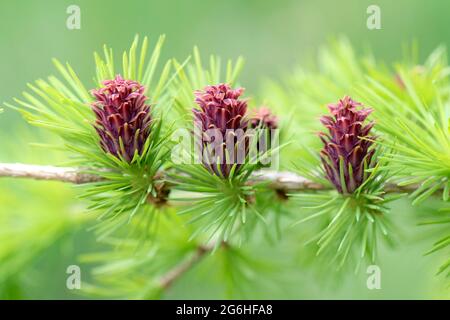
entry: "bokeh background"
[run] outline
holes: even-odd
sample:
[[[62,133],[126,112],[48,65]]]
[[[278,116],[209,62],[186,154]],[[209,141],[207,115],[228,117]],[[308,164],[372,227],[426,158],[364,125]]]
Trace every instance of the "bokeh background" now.
[[[252,93],[257,93],[264,79],[277,79],[294,66],[308,63],[320,46],[333,36],[345,35],[360,53],[370,48],[378,58],[391,62],[402,57],[403,45],[416,41],[419,45],[419,55],[423,58],[440,44],[448,45],[450,41],[450,2],[438,0],[379,0],[375,1],[357,0],[326,1],[322,0],[234,0],[224,1],[176,0],[80,1],[23,1],[1,0],[0,8],[0,101],[4,102],[20,95],[27,83],[54,72],[51,57],[70,63],[87,84],[93,77],[93,53],[107,43],[118,52],[128,47],[135,34],[147,35],[154,39],[161,34],[167,34],[167,39],[163,54],[165,58],[174,57],[182,60],[190,53],[194,45],[198,45],[203,54],[216,53],[225,58],[244,56],[246,63],[240,82]],[[55,182],[20,181],[2,178],[0,182],[0,298],[29,298],[34,299],[65,298],[78,299],[81,295],[66,288],[66,266],[77,263],[78,255],[92,250],[97,246],[94,235],[86,230],[84,222],[87,218],[81,213],[85,204],[76,199],[78,192],[71,186]],[[440,260],[422,256],[432,242],[424,236],[403,242],[394,250],[382,252],[382,289],[371,291],[366,288],[365,275],[351,276],[337,286],[328,286],[314,279],[308,270],[297,270],[291,286],[263,294],[267,298],[326,299],[330,298],[421,299],[448,297],[433,275]],[[51,141],[55,138],[28,125],[15,111],[6,109],[0,117],[0,162],[18,162],[48,164],[64,163],[64,156],[29,144],[38,141]],[[194,288],[189,274],[169,291],[168,298],[205,298],[208,292],[215,293],[218,283],[213,281]],[[367,6],[377,4],[381,9],[382,29],[369,31],[366,26]],[[422,233],[421,229],[416,231],[415,220],[406,218],[416,213],[408,205],[400,203],[396,209],[407,232]],[[81,8],[81,30],[66,29],[67,7],[73,3]],[[82,275],[88,277],[89,267],[83,267]],[[267,260],[272,257],[267,251]]]

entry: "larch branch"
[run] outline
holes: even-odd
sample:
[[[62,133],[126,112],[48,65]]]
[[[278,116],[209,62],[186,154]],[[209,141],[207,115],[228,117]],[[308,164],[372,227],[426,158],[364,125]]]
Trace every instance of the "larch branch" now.
[[[86,173],[86,169],[79,168],[47,166],[13,163],[0,163],[0,177],[25,178],[38,180],[59,181],[80,184],[100,181],[104,178],[94,174]],[[292,172],[282,172],[263,170],[254,173],[251,178],[252,181],[261,182],[267,182],[270,187],[288,192],[293,191],[316,191],[329,189],[329,187],[312,181],[304,177],[298,175]],[[403,186],[399,186],[395,184],[387,184],[385,187],[386,192],[393,193],[399,193],[408,192],[417,189],[418,185]]]
[[[83,169],[66,167],[46,166],[25,164],[13,163],[0,163],[0,177],[25,178],[40,180],[57,181],[68,182],[78,184],[100,181],[103,178],[96,175],[85,173]]]
[[[213,249],[214,245],[207,246],[203,245],[199,245],[196,249],[192,256],[178,264],[161,277],[159,281],[159,284],[162,289],[166,289],[170,287],[175,281],[183,275],[189,270],[198,262],[209,252]]]

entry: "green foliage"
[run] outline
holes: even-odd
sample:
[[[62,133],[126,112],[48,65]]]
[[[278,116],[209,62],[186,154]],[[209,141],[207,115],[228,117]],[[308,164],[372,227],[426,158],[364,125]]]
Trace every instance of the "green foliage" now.
[[[170,87],[174,100],[173,107],[169,116],[171,121],[181,121],[180,126],[185,126],[192,127],[192,114],[191,110],[196,107],[195,102],[194,91],[203,89],[207,85],[222,83],[226,83],[232,86],[238,85],[237,79],[244,65],[244,61],[241,56],[234,62],[228,58],[226,65],[223,65],[219,56],[211,55],[209,58],[209,65],[205,67],[198,48],[194,47],[192,56],[188,57],[183,63],[179,62],[175,59],[173,61],[174,68],[178,71],[177,76]]]
[[[228,177],[214,175],[207,171],[198,160],[198,156],[194,147],[195,143],[193,135],[194,128],[192,110],[196,106],[194,102],[194,91],[203,89],[206,85],[224,83],[235,85],[243,63],[242,57],[234,63],[229,59],[224,69],[221,64],[219,57],[210,56],[209,68],[204,69],[198,49],[194,48],[193,61],[180,71],[177,78],[173,84],[173,89],[176,95],[175,102],[180,118],[188,120],[180,124],[184,131],[183,141],[185,145],[179,146],[178,153],[181,161],[185,160],[185,164],[174,165],[175,172],[168,175],[178,194],[173,197],[174,201],[188,204],[178,212],[192,216],[188,223],[195,223],[199,226],[193,234],[192,238],[202,235],[208,235],[206,242],[213,240],[216,245],[235,239],[240,246],[250,232],[243,227],[254,226],[254,219],[266,223],[263,215],[259,212],[254,204],[255,196],[258,192],[259,186],[248,183],[250,175],[257,169],[261,167],[261,161],[270,157],[273,153],[278,151],[278,147],[261,152],[254,155],[248,155],[242,165],[234,165]],[[250,143],[250,148],[255,147],[260,136],[266,132],[259,127]],[[181,65],[176,62],[174,66],[181,69]],[[226,160],[231,157],[227,153]],[[218,168],[221,163],[217,163]]]
[[[148,60],[148,39],[144,38],[140,50],[138,36],[133,42],[129,51],[125,51],[122,56],[122,67],[117,71],[112,49],[104,46],[104,57],[94,54],[96,68],[95,87],[100,86],[103,80],[114,78],[116,74],[122,73],[125,78],[138,81],[144,85],[150,102],[157,102],[152,109],[151,133],[144,145],[141,155],[136,152],[130,163],[102,150],[93,125],[94,117],[90,104],[94,100],[86,87],[69,64],[64,65],[55,59],[54,63],[62,79],[52,76],[45,80],[37,80],[35,84],[29,84],[32,93],[23,92],[24,100],[15,99],[17,107],[7,103],[7,106],[19,110],[30,123],[52,131],[64,140],[64,148],[73,153],[73,159],[69,164],[87,168],[86,173],[96,174],[104,180],[88,184],[82,197],[93,201],[90,210],[102,209],[103,213],[98,218],[103,222],[97,226],[100,234],[106,236],[125,224],[138,213],[145,215],[151,225],[151,219],[159,209],[155,207],[148,208],[147,200],[148,196],[156,196],[155,185],[158,179],[157,172],[166,165],[171,145],[164,143],[171,134],[170,126],[163,126],[164,109],[169,109],[172,102],[168,89],[177,72],[171,72],[171,60],[165,63],[162,70],[158,70],[160,53],[164,40],[163,35],[157,42]]]
[[[142,242],[140,238],[132,235],[125,238],[109,237],[101,241],[111,249],[98,252],[86,253],[79,258],[82,263],[93,263],[97,265],[91,273],[96,284],[84,283],[82,287],[85,293],[98,297],[143,299],[156,298],[162,293],[163,288],[161,282],[163,275],[181,261],[188,258],[196,249],[197,243],[188,241],[189,229],[185,227],[183,221],[174,212],[169,210],[159,216],[158,228],[153,231],[152,242]],[[133,223],[136,228],[146,230],[145,225]]]
[[[378,130],[384,133],[386,139],[383,143],[393,150],[395,154],[386,169],[396,172],[392,180],[403,186],[415,185],[415,191],[410,194],[414,205],[419,204],[435,193],[441,193],[443,201],[447,202],[449,198],[450,182],[450,143],[449,120],[449,69],[446,58],[446,51],[442,48],[437,48],[428,58],[423,65],[405,63],[396,66],[395,73],[390,79],[385,76],[376,75],[368,79],[369,83],[362,88],[360,94],[365,96],[367,102],[377,107]],[[449,251],[449,233],[434,244],[430,253],[440,249]],[[448,260],[439,269],[441,273],[449,268]],[[437,224],[446,223],[445,218],[436,220]]]
[[[190,113],[192,108],[196,107],[193,92],[199,90],[208,85],[222,83],[226,83],[234,87],[238,85],[238,77],[242,70],[245,61],[240,57],[234,62],[229,58],[225,66],[222,65],[220,56],[211,55],[209,58],[209,66],[205,68],[198,48],[194,47],[192,56],[184,64],[174,60],[174,66],[179,72],[177,77],[173,83],[172,88],[176,94],[175,105],[181,114]],[[186,63],[190,60],[190,63]]]
[[[0,220],[1,224],[0,231],[0,240],[2,244],[0,251],[0,258],[2,262],[0,268],[0,296],[11,294],[14,299],[14,294],[9,292],[8,283],[12,280],[21,282],[27,273],[37,272],[33,262],[42,254],[67,234],[87,221],[86,217],[81,216],[78,211],[82,208],[70,207],[70,200],[74,195],[69,189],[62,188],[54,183],[45,183],[45,194],[41,194],[42,184],[24,183],[20,185],[15,182],[6,180],[1,184],[2,189],[7,183],[11,193],[0,193]],[[27,201],[20,201],[24,194],[28,194]],[[23,297],[27,298],[25,292]]]
[[[198,241],[190,241],[193,229],[188,225],[183,217],[176,214],[174,210],[169,210],[160,217],[158,229],[154,232],[153,243],[143,243],[136,237],[118,238],[106,238],[102,242],[109,246],[110,250],[88,253],[80,257],[80,261],[85,264],[95,264],[92,274],[94,283],[82,283],[83,293],[95,297],[145,299],[163,298],[180,277],[187,276],[177,270],[180,266],[187,265],[187,275],[194,274],[198,277],[203,278],[209,273],[203,271],[200,265],[207,266],[209,270],[215,270],[215,277],[220,279],[225,284],[222,289],[222,294],[227,298],[246,297],[246,288],[254,288],[268,283],[258,278],[261,274],[272,274],[277,270],[274,265],[258,258],[251,252],[222,243],[217,246],[207,246]]]
[[[62,185],[58,182],[22,181],[16,179],[2,178],[0,182],[0,233],[0,296],[4,299],[29,299],[33,297],[30,287],[42,285],[47,286],[48,294],[52,290],[52,286],[47,283],[45,277],[36,276],[51,271],[51,264],[56,263],[47,254],[53,250],[58,252],[58,261],[67,261],[67,252],[63,253],[62,247],[73,251],[67,240],[77,230],[86,228],[91,217],[81,214],[85,207],[82,203],[75,203],[76,192],[68,186]],[[39,149],[26,144],[3,144],[2,161],[16,161],[25,162],[49,160],[59,162],[64,159],[59,155],[40,148]],[[21,125],[15,125],[15,132],[25,143],[37,138],[43,141],[53,141],[42,135],[37,133]],[[41,259],[46,261],[44,266],[38,264]],[[0,136],[5,136],[4,132],[0,132]]]
[[[448,128],[448,80],[446,76],[449,70],[445,59],[445,51],[437,49],[427,60],[423,66],[397,65],[395,75],[389,79],[385,76],[381,77],[369,78],[369,83],[361,89],[360,95],[364,96],[367,102],[376,107],[377,129],[384,133],[386,138],[385,143],[397,153],[392,159],[389,169],[397,173],[395,178],[399,180],[401,185],[422,184],[411,196],[416,204],[424,200],[429,196],[442,188],[443,200],[447,201],[449,197],[448,177],[450,173],[450,138]]]
[[[341,194],[335,191],[316,193],[291,194],[292,198],[304,209],[305,217],[295,222],[293,226],[303,224],[307,222],[316,222],[311,226],[315,231],[305,245],[311,245],[317,256],[322,255],[322,260],[332,268],[338,270],[347,266],[346,262],[350,261],[354,264],[356,259],[356,270],[359,266],[358,257],[362,259],[366,257],[369,263],[375,263],[379,238],[384,238],[388,243],[392,243],[393,226],[390,217],[391,213],[388,203],[397,199],[403,195],[386,195],[384,189],[385,183],[390,178],[388,173],[380,171],[380,167],[387,166],[386,161],[379,160],[380,149],[372,160],[377,164],[372,170],[366,169],[367,178],[364,183],[351,194]],[[313,171],[314,165],[304,160],[299,164],[299,169],[302,175],[307,175],[314,181],[320,182],[323,180],[314,178],[324,176],[322,167],[318,163]]]
[[[255,292],[256,282],[272,285],[278,280],[273,271],[288,267],[258,256],[255,248],[283,243],[289,257],[298,251],[301,255],[314,256],[314,264],[322,268],[344,270],[350,267],[356,270],[363,262],[376,263],[381,238],[391,245],[398,232],[392,222],[391,202],[405,195],[386,193],[386,185],[417,186],[410,196],[417,205],[442,189],[443,200],[448,201],[450,166],[448,68],[442,48],[435,51],[422,67],[408,58],[390,69],[369,56],[360,59],[345,39],[333,42],[319,52],[317,64],[308,69],[297,69],[281,82],[266,82],[260,101],[266,101],[281,119],[283,144],[256,155],[248,155],[242,165],[235,165],[228,177],[213,175],[200,163],[195,163],[192,110],[195,106],[194,91],[209,85],[224,82],[236,87],[243,62],[241,58],[222,65],[219,57],[211,56],[207,67],[203,65],[198,48],[194,48],[193,56],[181,62],[170,60],[162,64],[159,60],[164,37],[160,37],[147,60],[148,41],[145,37],[140,46],[137,36],[129,50],[124,52],[118,65],[111,48],[104,46],[102,55],[94,53],[96,69],[92,86],[85,86],[70,65],[54,61],[60,77],[52,76],[29,85],[29,91],[7,107],[18,109],[30,123],[56,133],[64,142],[58,149],[70,152],[71,159],[66,163],[80,167],[87,173],[99,176],[101,180],[82,185],[81,198],[89,200],[88,211],[95,211],[100,221],[95,227],[104,246],[101,250],[83,255],[81,262],[95,264],[91,280],[83,284],[84,293],[97,297],[130,298],[164,298],[168,289],[191,268],[198,271],[207,264],[218,271],[227,297],[244,297]],[[373,165],[364,164],[365,181],[353,194],[337,193],[325,178],[318,154],[320,140],[311,132],[319,129],[318,116],[326,112],[325,105],[347,94],[375,109],[377,143]],[[100,146],[98,136],[92,124],[95,120],[90,104],[94,101],[88,89],[100,87],[102,82],[117,75],[142,83],[152,107],[152,122],[149,136],[141,153],[136,152],[130,162],[105,152]],[[265,167],[260,161],[281,151],[281,167],[295,167],[299,174],[323,186],[324,190],[301,190],[289,194],[266,183],[253,181],[252,175]],[[447,208],[423,222],[437,227],[441,235],[429,253],[449,251]],[[16,262],[11,252],[28,246],[12,243],[10,251],[0,252],[9,271],[27,260],[19,255]],[[61,218],[43,242],[55,240],[62,225],[76,222]],[[54,218],[43,215],[43,220],[27,217],[37,228]],[[449,262],[448,258],[438,272],[449,278]],[[27,241],[39,233],[31,228],[25,231]],[[161,188],[167,188],[163,203],[159,200]],[[264,132],[257,127],[255,145]],[[301,242],[291,236],[301,231]],[[261,281],[261,274],[267,275],[267,281]],[[10,241],[8,232],[4,242]]]
[[[443,201],[448,201],[449,151],[449,98],[448,65],[446,59],[446,51],[441,47],[436,49],[422,65],[418,63],[415,47],[406,52],[412,52],[391,68],[370,55],[360,58],[354,51],[346,39],[340,39],[321,49],[318,55],[317,63],[307,68],[300,68],[285,76],[281,84],[272,81],[265,84],[264,92],[269,92],[270,103],[281,108],[289,105],[294,111],[288,116],[296,119],[291,123],[301,123],[301,126],[290,125],[289,129],[292,137],[302,137],[296,141],[301,144],[301,148],[288,148],[282,156],[286,159],[291,159],[295,167],[300,167],[302,175],[326,185],[321,171],[316,169],[314,151],[318,149],[318,140],[308,133],[312,130],[318,130],[320,124],[317,120],[318,116],[325,112],[324,106],[344,95],[349,95],[374,109],[373,117],[377,121],[374,129],[381,138],[376,142],[380,147],[387,148],[391,152],[380,155],[380,159],[386,160],[386,164],[379,167],[378,171],[385,171],[385,179],[403,186],[417,186],[410,196],[413,200],[413,204],[418,204],[437,192],[442,192]],[[340,197],[335,206],[330,204],[330,211],[336,213],[345,203]],[[449,247],[445,237],[436,243],[435,249]],[[334,199],[331,195],[322,201]],[[313,198],[320,195],[308,195]],[[299,165],[299,158],[303,159]]]
[[[180,174],[172,177],[176,180],[176,189],[188,192],[194,192],[198,194],[190,197],[186,195],[175,198],[176,201],[190,201],[190,204],[184,209],[179,212],[179,214],[189,214],[194,216],[188,223],[192,223],[200,220],[203,222],[192,236],[193,238],[202,233],[209,233],[208,241],[216,237],[215,242],[218,246],[222,241],[228,241],[233,237],[233,233],[239,236],[244,236],[245,233],[235,231],[241,226],[246,225],[248,219],[259,219],[264,223],[264,219],[262,216],[252,204],[256,191],[255,186],[245,185],[251,171],[245,168],[241,169],[237,175],[232,174],[228,179],[215,176],[210,173],[200,165],[187,166],[184,170],[179,167]],[[237,241],[242,244],[242,237]]]
[[[426,205],[423,213],[419,216],[420,221],[419,225],[423,227],[427,232],[427,236],[432,239],[439,239],[433,243],[432,248],[425,253],[427,255],[440,253],[443,258],[443,262],[437,271],[437,275],[443,275],[448,281],[450,278],[450,262],[447,254],[450,252],[450,247],[448,231],[450,224],[450,209],[447,203],[444,204],[440,203],[432,206]]]

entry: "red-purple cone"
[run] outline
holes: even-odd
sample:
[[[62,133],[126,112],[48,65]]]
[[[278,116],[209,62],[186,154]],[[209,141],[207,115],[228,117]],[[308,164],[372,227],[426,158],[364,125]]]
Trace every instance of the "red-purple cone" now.
[[[105,152],[110,153],[117,157],[121,156],[125,161],[130,162],[136,152],[141,155],[144,144],[149,135],[151,122],[150,107],[146,102],[147,98],[144,94],[144,87],[137,82],[129,80],[125,80],[118,74],[114,80],[107,80],[103,82],[104,87],[90,91],[96,99],[92,104],[92,109],[96,115],[95,128],[100,138],[100,145]]]
[[[364,181],[364,166],[371,167],[371,163],[374,152],[374,150],[371,146],[375,137],[368,135],[375,122],[370,122],[364,126],[364,121],[373,110],[369,108],[359,108],[362,104],[351,99],[348,95],[335,104],[328,105],[331,116],[324,116],[320,119],[323,125],[328,129],[328,133],[318,133],[325,146],[320,153],[321,158],[325,171],[326,177],[336,188],[341,193],[353,193]]]
[[[195,101],[201,109],[193,109],[196,131],[201,133],[201,136],[196,136],[201,142],[204,154],[206,153],[207,160],[202,156],[203,164],[210,172],[219,176],[228,177],[234,164],[238,163],[236,170],[238,170],[243,159],[239,159],[238,154],[246,156],[248,152],[245,141],[233,137],[234,143],[230,150],[226,150],[225,144],[228,136],[246,132],[248,123],[245,117],[247,109],[247,101],[238,98],[242,95],[244,88],[233,89],[227,84],[217,84],[219,85],[206,86],[203,90],[194,92],[196,97]],[[223,150],[221,157],[215,154],[210,154],[208,150],[216,146]],[[222,144],[218,145],[215,137],[211,133],[211,131],[216,131],[222,135]],[[234,161],[227,161],[226,154],[234,151]]]

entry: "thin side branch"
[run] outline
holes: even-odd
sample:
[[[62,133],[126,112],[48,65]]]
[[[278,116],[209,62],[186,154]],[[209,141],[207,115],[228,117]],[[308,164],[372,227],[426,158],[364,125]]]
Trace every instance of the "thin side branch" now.
[[[82,168],[59,167],[22,164],[16,164],[0,163],[0,177],[26,178],[38,180],[60,181],[81,184],[100,181],[104,178],[95,175],[86,173]],[[253,174],[252,180],[259,182],[264,181],[269,182],[270,187],[288,192],[291,191],[304,191],[308,190],[312,191],[325,190],[329,187],[317,183],[291,172],[280,172],[263,170]],[[412,185],[403,187],[393,184],[386,184],[386,192],[393,193],[401,193],[411,191],[417,189],[417,185]]]
[[[166,289],[170,287],[174,282],[189,270],[198,262],[209,252],[215,247],[212,245],[209,246],[201,245],[197,247],[197,248],[193,255],[188,259],[183,261],[165,274],[161,277],[159,282],[162,289]]]

